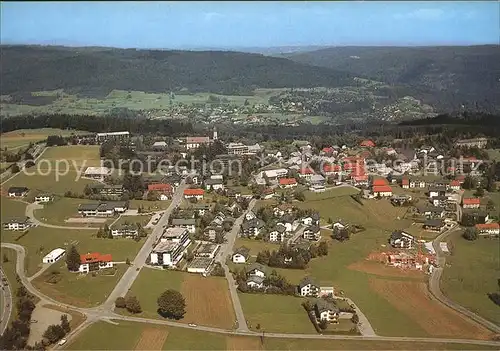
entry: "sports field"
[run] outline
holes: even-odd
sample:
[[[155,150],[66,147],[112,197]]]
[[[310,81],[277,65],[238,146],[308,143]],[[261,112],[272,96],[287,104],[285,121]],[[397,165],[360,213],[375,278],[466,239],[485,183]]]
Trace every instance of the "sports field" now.
[[[461,237],[461,233],[457,232],[450,236],[448,242],[451,249],[451,255],[447,257],[447,266],[444,270],[442,278],[441,287],[444,293],[453,300],[472,311],[490,320],[495,323],[500,324],[500,308],[489,299],[487,294],[496,292],[500,294],[500,288],[498,284],[500,262],[499,253],[499,244],[498,239],[492,239],[480,238],[474,241],[468,241]]]
[[[30,276],[37,272],[42,266],[42,258],[53,249],[58,248],[68,248],[72,245],[76,246],[78,251],[82,254],[89,252],[99,252],[103,254],[107,253],[112,254],[114,261],[125,261],[127,257],[132,261],[144,241],[139,242],[129,239],[103,239],[95,237],[96,231],[88,230],[72,230],[48,228],[39,226],[31,229],[24,233],[13,231],[6,231],[2,230],[2,241],[18,244],[24,246],[27,251],[25,262],[25,266],[27,271],[27,275]]]
[[[51,128],[43,128],[39,129],[25,129],[17,130],[1,134],[0,141],[2,151],[5,147],[8,149],[17,149],[29,145],[29,143],[33,143],[45,140],[48,136],[53,135],[69,136],[73,134],[85,134],[86,132],[71,130],[66,130]]]
[[[154,336],[154,340],[148,345],[148,349],[163,350],[404,350],[492,350],[496,348],[481,346],[444,343],[407,342],[368,341],[358,340],[331,340],[309,339],[293,339],[262,337],[243,337],[197,331],[190,329],[142,323],[137,323],[117,320],[118,325],[102,322],[94,323],[83,331],[74,341],[70,341],[64,348],[70,350],[139,350],[138,345],[143,346],[142,340],[149,336]],[[162,338],[166,338],[163,345],[158,347]]]
[[[235,318],[226,280],[221,277],[203,277],[198,274],[192,274],[184,272],[159,270],[153,269],[143,269],[134,283],[131,289],[131,294],[136,296],[140,301],[143,311],[139,316],[162,319],[157,312],[157,299],[166,289],[173,289],[181,292],[186,300],[186,313],[184,317],[180,322],[185,323],[195,323],[200,325],[213,326],[230,329],[234,327]]]

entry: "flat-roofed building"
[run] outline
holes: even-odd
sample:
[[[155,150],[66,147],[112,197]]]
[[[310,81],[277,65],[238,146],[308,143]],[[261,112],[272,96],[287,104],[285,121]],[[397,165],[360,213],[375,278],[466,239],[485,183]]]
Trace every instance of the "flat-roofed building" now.
[[[195,257],[188,266],[187,271],[191,273],[207,274],[209,271],[211,266],[214,261],[214,259],[209,257]]]
[[[45,255],[42,260],[43,263],[53,263],[57,261],[64,256],[65,252],[65,250],[61,248],[57,248],[57,249],[52,250],[49,254]]]
[[[211,243],[202,243],[197,249],[195,253],[196,258],[197,257],[202,257],[215,258],[216,255],[219,250],[220,246],[220,245],[215,244]]]
[[[98,133],[96,135],[96,141],[99,142],[103,142],[109,140],[125,140],[129,139],[130,135],[130,132],[126,131],[118,131],[120,132],[116,132]]]

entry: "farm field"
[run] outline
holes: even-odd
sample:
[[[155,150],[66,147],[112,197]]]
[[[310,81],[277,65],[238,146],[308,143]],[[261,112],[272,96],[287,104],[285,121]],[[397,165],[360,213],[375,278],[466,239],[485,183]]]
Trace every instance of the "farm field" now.
[[[58,95],[58,98],[50,104],[39,106],[21,105],[5,103],[1,103],[2,115],[9,116],[13,116],[25,113],[52,113],[87,114],[98,115],[106,113],[115,108],[126,108],[134,110],[169,109],[171,105],[182,104],[190,105],[194,103],[208,103],[210,95],[223,99],[227,99],[230,103],[242,106],[247,99],[251,105],[256,104],[267,103],[269,98],[281,90],[279,89],[256,89],[253,95],[244,96],[222,95],[207,93],[198,93],[190,95],[186,95],[176,94],[172,100],[169,93],[148,93],[140,91],[133,91],[113,90],[106,96],[101,99],[80,97],[65,93],[61,90],[55,91],[47,91],[33,92],[33,95],[44,96],[51,96]]]
[[[95,181],[88,179],[81,179],[81,173],[89,166],[98,166],[100,162],[98,146],[64,146],[62,147],[54,147],[48,148],[37,162],[35,166],[20,174],[3,185],[2,188],[6,189],[11,186],[27,186],[31,191],[38,192],[46,192],[61,196],[68,191],[82,193],[87,184],[95,184]],[[65,161],[69,162],[67,165]]]
[[[239,293],[240,300],[249,328],[255,331],[259,330],[258,326],[260,323],[260,329],[268,332],[297,333],[316,333],[315,329],[301,304],[305,299],[292,296],[265,294],[259,294]]]
[[[481,350],[494,350],[494,347],[445,343],[405,342],[371,341],[355,340],[331,340],[309,339],[290,339],[265,337],[262,345],[260,337],[252,337],[230,336],[175,327],[169,327],[151,324],[122,321],[117,320],[118,325],[102,322],[95,323],[88,327],[72,341],[67,344],[63,349],[72,350],[139,350],[138,344],[146,335],[156,335],[146,349],[153,350],[247,350],[378,350]],[[156,347],[165,335],[166,339],[161,347]]]
[[[8,150],[12,149],[16,149],[27,145],[28,147],[29,143],[33,143],[45,140],[49,135],[54,135],[69,136],[73,134],[87,134],[87,132],[78,131],[74,130],[66,130],[51,128],[42,128],[40,129],[22,129],[0,134],[1,136],[0,141],[1,149],[7,148]],[[2,106],[3,109],[3,103]]]
[[[60,260],[44,273],[40,276],[33,280],[33,285],[41,292],[53,298],[58,301],[80,307],[94,307],[104,302],[107,296],[113,289],[128,267],[126,264],[117,264],[116,271],[108,270],[97,271],[94,277],[92,273],[86,274],[72,273],[67,270],[64,260]],[[56,283],[52,283],[48,280],[54,276],[61,280]]]
[[[173,289],[181,292],[186,300],[186,313],[184,317],[180,322],[185,323],[195,323],[199,325],[213,326],[230,329],[234,327],[235,317],[228,289],[227,282],[224,278],[218,277],[203,277],[197,274],[192,274],[184,272],[152,269],[147,268],[142,270],[130,290],[130,294],[135,295],[140,302],[143,312],[136,316],[161,319],[163,318],[157,314],[157,299],[166,289]]]
[[[492,239],[480,238],[474,241],[468,241],[461,237],[461,233],[457,232],[450,236],[448,242],[451,249],[451,255],[447,257],[447,267],[444,269],[441,284],[442,289],[444,294],[461,305],[489,320],[498,324],[500,323],[500,309],[487,296],[488,293],[499,292],[498,279],[498,268],[500,264],[498,252],[498,239]]]
[[[68,249],[71,245],[75,245],[78,251],[82,254],[89,252],[99,252],[103,254],[108,253],[112,255],[114,261],[125,261],[127,257],[132,261],[143,242],[136,242],[130,239],[103,239],[95,237],[96,231],[88,230],[71,230],[40,227],[31,228],[25,233],[2,230],[2,241],[18,244],[24,246],[27,252],[25,260],[25,267],[27,271],[27,275],[30,276],[37,272],[42,266],[42,258],[53,249],[58,248]]]

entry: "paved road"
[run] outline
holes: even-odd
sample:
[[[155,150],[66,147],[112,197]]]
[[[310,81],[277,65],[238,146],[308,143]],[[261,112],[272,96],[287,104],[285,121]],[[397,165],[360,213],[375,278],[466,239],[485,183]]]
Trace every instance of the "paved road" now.
[[[187,324],[165,320],[152,319],[124,316],[118,315],[111,311],[80,308],[58,302],[44,295],[34,288],[26,277],[24,271],[25,248],[16,244],[2,243],[3,246],[15,249],[18,253],[16,263],[16,272],[20,277],[22,282],[29,292],[39,297],[42,303],[50,303],[76,311],[84,314],[87,319],[84,323],[68,334],[67,340],[76,336],[88,326],[97,321],[120,320],[145,323],[171,326],[175,327],[193,329],[231,335],[238,335],[257,336],[261,333],[239,331],[199,326],[195,327],[191,327]],[[266,333],[266,337],[279,338],[325,339],[340,340],[371,340],[395,342],[403,341],[414,342],[447,343],[480,345],[500,347],[500,342],[496,341],[490,341],[463,339],[423,338],[401,337],[385,337],[377,336],[373,337],[359,336],[333,335],[303,334],[290,334]],[[55,345],[54,349],[60,348]]]
[[[2,288],[0,291],[1,305],[2,309],[0,327],[0,335],[3,334],[8,325],[12,310],[13,303],[12,302],[12,294],[9,282],[7,281],[3,282],[3,278],[7,279],[7,277],[0,267],[0,277]]]
[[[500,334],[500,326],[497,325],[474,313],[446,297],[442,292],[440,285],[441,276],[446,264],[446,258],[440,247],[440,242],[444,241],[449,235],[459,230],[459,227],[455,227],[441,234],[432,242],[436,255],[438,266],[439,267],[434,269],[429,281],[428,287],[431,293],[438,301],[452,309],[462,314],[485,327],[495,333]]]
[[[187,187],[184,179],[181,183],[173,196],[171,204],[164,213],[150,235],[148,237],[132,263],[108,297],[104,304],[98,307],[98,309],[114,310],[115,299],[121,296],[125,296],[142,269],[150,253],[155,242],[159,239],[162,234],[164,229],[163,226],[168,224],[169,217],[172,212],[182,201],[184,189]]]
[[[235,221],[232,229],[226,236],[227,241],[222,245],[217,259],[221,264],[224,270],[226,279],[228,282],[230,294],[232,301],[238,324],[238,331],[248,332],[249,330],[244,314],[238,294],[235,280],[226,263],[228,256],[232,255],[234,245],[244,218],[247,213],[253,209],[257,201],[252,198],[246,211],[239,217]]]
[[[365,316],[361,310],[350,298],[342,297],[342,298],[346,299],[349,304],[354,306],[355,311],[359,318],[359,323],[358,328],[360,332],[363,336],[369,337],[373,337],[377,336],[367,317]]]

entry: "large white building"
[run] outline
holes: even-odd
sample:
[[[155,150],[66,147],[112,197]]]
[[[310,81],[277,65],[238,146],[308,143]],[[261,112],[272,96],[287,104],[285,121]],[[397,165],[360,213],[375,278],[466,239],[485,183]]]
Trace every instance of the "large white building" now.
[[[57,261],[64,256],[65,252],[65,250],[61,248],[59,248],[52,250],[50,253],[43,257],[42,262],[45,263],[53,263]]]
[[[87,168],[84,173],[83,177],[87,178],[100,180],[104,180],[105,177],[110,175],[111,173],[111,169],[107,167],[87,167]]]
[[[89,272],[107,268],[113,268],[112,255],[110,254],[101,255],[100,253],[88,253],[80,256],[80,261],[79,272],[82,273],[89,273]]]
[[[120,132],[115,132],[101,133],[97,133],[96,138],[97,142],[103,142],[107,140],[113,139],[114,140],[124,140],[129,138],[131,134],[127,131],[122,131]]]
[[[160,240],[153,249],[150,256],[151,264],[164,266],[175,267],[182,258],[186,250],[190,243],[189,233],[186,228],[167,228],[160,239]]]

